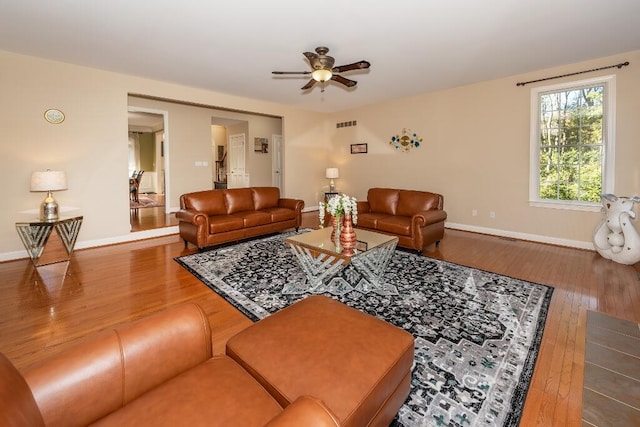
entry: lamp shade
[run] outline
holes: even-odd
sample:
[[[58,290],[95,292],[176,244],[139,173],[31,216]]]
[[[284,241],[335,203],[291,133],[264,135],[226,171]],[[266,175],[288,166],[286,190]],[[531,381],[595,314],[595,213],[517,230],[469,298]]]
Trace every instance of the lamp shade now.
[[[331,70],[321,69],[317,69],[312,72],[312,78],[317,81],[320,82],[325,82],[331,79],[332,78],[332,74]]]
[[[67,181],[65,171],[54,171],[48,170],[46,171],[37,171],[32,173],[30,184],[30,191],[36,192],[67,190]]]
[[[334,179],[339,178],[339,172],[338,168],[327,168],[325,177],[328,179]]]

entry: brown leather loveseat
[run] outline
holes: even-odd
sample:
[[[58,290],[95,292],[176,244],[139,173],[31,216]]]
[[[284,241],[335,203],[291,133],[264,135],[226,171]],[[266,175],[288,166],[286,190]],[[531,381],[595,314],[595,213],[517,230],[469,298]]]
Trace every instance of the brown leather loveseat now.
[[[218,189],[194,192],[181,195],[180,200],[181,210],[176,213],[179,223],[179,234],[186,244],[190,242],[199,248],[243,239],[293,228],[297,230],[300,226],[305,201],[288,198],[280,198],[280,193],[278,187],[251,187],[224,190]]]
[[[310,426],[324,427],[340,425],[333,414],[320,399],[302,395],[284,409],[265,388],[235,361],[226,355],[213,356],[210,324],[199,306],[188,303],[99,335],[94,339],[44,361],[21,374],[0,352],[0,425],[33,427],[102,425],[125,426],[265,426],[275,427]]]
[[[398,236],[399,240],[398,245],[404,247],[417,250],[420,254],[425,246],[434,242],[437,246],[444,235],[444,225],[447,215],[443,208],[443,195],[422,191],[381,188],[372,188],[368,190],[367,201],[358,201],[358,217],[357,228],[361,228]]]

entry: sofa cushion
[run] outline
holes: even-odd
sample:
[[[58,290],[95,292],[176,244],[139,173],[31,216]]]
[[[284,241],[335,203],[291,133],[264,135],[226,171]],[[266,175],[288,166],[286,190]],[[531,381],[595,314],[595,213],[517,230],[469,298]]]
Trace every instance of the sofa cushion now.
[[[209,234],[222,233],[242,229],[244,226],[244,221],[242,217],[234,217],[226,215],[219,215],[215,216],[209,216]]]
[[[209,359],[212,355],[211,332],[206,314],[196,304],[185,304],[170,310],[166,310],[136,322],[126,324],[96,335],[92,339],[34,365],[25,372],[24,377],[32,391],[46,425],[56,426],[77,425],[87,425],[115,411],[148,391]]]
[[[277,208],[273,208],[262,210],[261,212],[267,213],[271,215],[271,222],[278,222],[290,220],[295,220],[296,216],[296,212],[294,210],[285,208],[279,208],[275,207]]]
[[[280,197],[279,188],[275,187],[253,187],[253,198],[254,206],[255,210],[260,210],[277,207]]]
[[[253,192],[251,188],[238,188],[234,189],[224,190],[224,195],[227,209],[226,214],[232,214],[245,211],[255,211],[253,200]]]
[[[95,425],[106,426],[171,425],[246,426],[263,426],[283,410],[271,395],[233,360],[225,356],[215,356],[200,365],[162,384],[126,405],[120,410],[98,421]]]
[[[439,196],[433,193],[420,191],[408,190],[400,190],[397,211],[397,215],[406,216],[411,216],[419,212],[437,208],[439,204]]]
[[[385,218],[391,217],[391,215],[383,213],[358,213],[358,222],[356,226],[362,228],[377,229],[377,224],[378,220]]]
[[[397,235],[402,235],[411,236],[411,218],[402,216],[389,216],[389,217],[380,219],[377,221],[377,225],[376,229],[382,232],[386,232],[391,233]]]
[[[371,212],[386,213],[384,214],[395,215],[396,213],[399,194],[399,190],[382,188],[372,188],[368,190],[367,200],[369,204]]]
[[[244,228],[252,227],[269,224],[271,223],[271,216],[269,213],[254,211],[250,211],[248,212],[242,212],[231,215],[232,218],[242,218],[243,222]]]
[[[225,202],[224,190],[206,190],[208,191],[203,191],[184,194],[183,199],[185,206],[184,208],[199,211],[209,215],[222,215],[227,213]]]

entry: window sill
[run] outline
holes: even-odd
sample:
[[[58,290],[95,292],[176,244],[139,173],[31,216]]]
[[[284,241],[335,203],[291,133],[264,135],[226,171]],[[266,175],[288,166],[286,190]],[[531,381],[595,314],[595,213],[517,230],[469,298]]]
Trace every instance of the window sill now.
[[[583,203],[577,202],[569,203],[565,202],[543,201],[536,201],[530,200],[528,204],[532,207],[543,208],[555,209],[570,210],[592,212],[600,212],[602,208],[602,204]]]

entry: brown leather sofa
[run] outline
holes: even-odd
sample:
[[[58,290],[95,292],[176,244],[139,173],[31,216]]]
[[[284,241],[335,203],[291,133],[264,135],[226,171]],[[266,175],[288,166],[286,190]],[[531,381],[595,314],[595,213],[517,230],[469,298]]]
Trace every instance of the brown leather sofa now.
[[[182,426],[355,427],[387,427],[409,395],[412,365],[414,358],[414,338],[406,331],[326,296],[316,295],[308,297],[261,320],[237,334],[227,342],[226,355],[213,355],[211,330],[206,313],[195,303],[183,304],[106,332],[40,362],[21,373],[0,352],[0,426]]]
[[[186,245],[190,242],[199,248],[243,239],[293,228],[297,229],[301,226],[302,210],[304,206],[304,201],[290,198],[281,198],[278,187],[251,187],[234,189],[217,189],[183,194],[180,198],[180,210],[175,214],[179,221],[179,232]]]
[[[332,412],[320,399],[302,395],[284,409],[266,389],[233,359],[224,355],[212,356],[211,330],[205,313],[196,304],[185,304],[102,334],[92,340],[44,361],[21,374],[0,352],[0,426],[83,426],[87,425],[124,426],[259,426],[280,427],[307,426],[324,427],[341,425]]]
[[[398,245],[407,248],[414,249],[421,253],[425,245],[435,243],[437,247],[444,234],[444,225],[447,215],[443,208],[443,195],[422,191],[381,188],[372,188],[368,190],[367,201],[358,201],[358,217],[357,228],[361,228],[398,236],[399,240]]]

